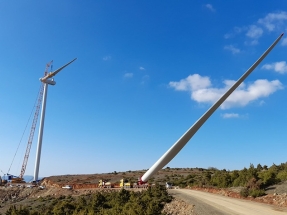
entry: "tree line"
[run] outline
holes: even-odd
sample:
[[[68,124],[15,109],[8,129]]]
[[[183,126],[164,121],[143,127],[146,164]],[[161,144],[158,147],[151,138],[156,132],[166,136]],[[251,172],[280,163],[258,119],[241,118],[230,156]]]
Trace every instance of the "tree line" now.
[[[259,163],[256,167],[252,164],[250,164],[249,168],[245,168],[241,170],[237,170],[229,171],[225,169],[221,170],[212,167],[207,169],[201,169],[201,171],[192,173],[186,176],[178,175],[172,177],[168,176],[165,178],[175,186],[184,187],[200,186],[201,187],[207,186],[211,186],[219,188],[238,187],[243,187],[241,194],[243,196],[251,196],[255,197],[264,195],[267,187],[287,180],[287,162],[279,165],[274,164],[268,168],[266,165],[262,166]]]

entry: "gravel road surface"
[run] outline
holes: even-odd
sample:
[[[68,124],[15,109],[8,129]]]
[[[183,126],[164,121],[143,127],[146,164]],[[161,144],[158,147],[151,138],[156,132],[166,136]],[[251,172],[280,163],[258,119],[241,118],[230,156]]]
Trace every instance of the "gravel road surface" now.
[[[287,208],[279,208],[261,203],[253,202],[246,200],[232,198],[214,194],[191,190],[181,189],[173,189],[168,192],[178,198],[183,200],[188,203],[195,205],[195,211],[194,209],[195,214],[200,215],[282,215],[287,214]]]

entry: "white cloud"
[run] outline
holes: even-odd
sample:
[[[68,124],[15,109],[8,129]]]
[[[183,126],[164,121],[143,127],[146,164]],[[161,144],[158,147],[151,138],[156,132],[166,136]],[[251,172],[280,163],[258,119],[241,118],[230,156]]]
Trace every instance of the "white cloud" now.
[[[203,77],[197,74],[188,76],[186,79],[183,79],[178,82],[170,82],[169,86],[179,91],[187,91],[191,93],[191,99],[199,103],[205,103],[212,104],[216,102],[230,87],[235,81],[233,80],[224,80],[224,87],[220,88],[212,87],[209,77]],[[278,90],[284,88],[279,80],[270,81],[262,79],[261,80],[257,80],[253,83],[246,85],[243,83],[233,92],[221,106],[222,109],[228,109],[232,107],[242,107],[247,105],[251,102],[256,100],[260,98],[267,97]]]
[[[274,71],[282,74],[287,73],[287,66],[286,61],[280,61],[282,62],[277,62],[269,64],[266,64],[262,66],[262,69],[270,70],[274,70]]]
[[[227,113],[220,115],[224,118],[239,118],[239,114],[233,113]]]
[[[211,11],[215,12],[215,11],[214,7],[210,4],[206,4],[205,7],[209,9]]]
[[[287,27],[287,12],[283,11],[280,12],[270,13],[254,22],[248,25],[246,25],[242,27],[234,27],[232,31],[224,35],[224,38],[227,39],[234,37],[239,34],[244,33],[245,33],[245,35],[248,40],[243,43],[246,45],[256,45],[259,43],[258,40],[267,31],[271,32],[276,30],[277,31],[286,31]],[[285,39],[282,41],[282,45],[287,45],[287,38],[285,41]],[[252,41],[249,40],[252,39]]]
[[[247,41],[244,42],[244,44],[250,46],[257,45],[259,43],[257,39],[249,41]]]
[[[228,33],[223,36],[225,37],[223,38],[228,39],[234,36],[232,33]]]
[[[258,44],[258,40],[252,40],[250,43],[250,45],[257,45]]]
[[[267,14],[264,18],[258,20],[258,23],[263,25],[269,31],[273,31],[277,28],[278,28],[283,25],[287,20],[287,13],[284,11],[276,13],[271,13]]]
[[[259,27],[255,25],[251,25],[250,27],[249,25],[249,28],[246,34],[246,36],[250,37],[251,38],[256,39],[262,36],[263,32],[262,28]]]
[[[287,38],[284,38],[282,41],[281,45],[283,46],[287,46]]]
[[[234,27],[232,32],[224,35],[224,38],[227,39],[231,38],[237,35],[238,34],[239,34],[247,29],[246,27],[241,27],[243,28],[238,27]]]
[[[144,84],[149,81],[150,78],[149,75],[144,75],[142,78],[141,84]]]
[[[208,77],[203,77],[197,74],[192,74],[194,75],[190,75],[185,79],[183,79],[178,82],[170,82],[169,85],[179,91],[187,91],[191,90],[192,91],[204,88],[211,86],[211,83]]]
[[[140,70],[145,70],[145,68],[143,67],[139,67]]]
[[[265,100],[264,102],[263,100],[259,102],[260,107],[261,106],[265,104]]]
[[[125,73],[124,76],[126,78],[132,78],[133,77],[133,73]]]
[[[106,61],[111,59],[111,56],[107,56],[103,57],[103,60]]]
[[[232,45],[227,45],[229,46],[224,46],[224,49],[227,50],[231,51],[233,55],[234,54],[240,53],[240,49],[236,48]]]

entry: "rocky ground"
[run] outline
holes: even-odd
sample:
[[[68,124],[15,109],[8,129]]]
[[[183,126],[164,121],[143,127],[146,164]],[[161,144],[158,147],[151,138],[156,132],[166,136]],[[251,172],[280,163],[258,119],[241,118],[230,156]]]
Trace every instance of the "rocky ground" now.
[[[34,200],[42,197],[49,196],[56,197],[62,195],[70,195],[75,196],[84,194],[88,194],[99,191],[97,184],[98,180],[104,178],[110,179],[113,183],[118,183],[121,177],[133,177],[134,179],[138,176],[138,172],[127,171],[126,173],[108,173],[105,175],[86,175],[58,176],[54,176],[46,178],[41,182],[41,185],[45,186],[45,190],[38,187],[29,188],[27,187],[0,187],[0,214],[5,212],[11,205],[24,205],[32,207],[38,206],[34,204],[39,204],[39,201]],[[211,188],[187,188],[190,189],[194,189],[206,192],[214,193],[234,198],[240,198],[264,203],[274,205],[281,207],[287,207],[287,180],[286,182],[269,187],[266,191],[267,195],[262,197],[254,198],[250,197],[244,198],[240,196],[240,188],[219,189]],[[194,209],[194,205],[188,204],[182,200],[176,198],[170,203],[165,205],[164,211],[169,215],[180,215],[195,214]],[[162,171],[162,173],[156,176],[157,180],[160,179],[164,180],[164,174],[173,174],[172,171]],[[64,189],[61,187],[67,184],[72,185],[73,189]]]
[[[165,213],[168,215],[195,215],[196,213],[194,211],[194,205],[189,204],[182,200],[177,198],[173,198],[175,199],[171,202],[165,205],[163,211]]]

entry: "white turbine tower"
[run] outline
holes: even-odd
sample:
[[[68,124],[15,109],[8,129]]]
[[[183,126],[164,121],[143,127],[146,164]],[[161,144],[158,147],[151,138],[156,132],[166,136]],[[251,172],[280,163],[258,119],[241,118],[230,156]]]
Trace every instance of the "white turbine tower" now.
[[[229,96],[250,74],[259,64],[269,53],[275,46],[283,36],[283,32],[273,43],[261,56],[248,70],[244,73],[224,95],[216,102],[187,130],[170,148],[167,152],[163,155],[159,159],[141,178],[139,182],[142,184],[146,183],[148,180],[150,178],[167,164],[172,160],[187,143],[200,128],[206,121],[214,112]]]
[[[44,125],[45,114],[46,104],[47,92],[48,88],[48,84],[53,85],[57,84],[56,83],[52,77],[54,76],[67,66],[76,60],[78,58],[76,58],[74,59],[65,65],[58,69],[53,72],[51,72],[42,78],[40,78],[40,81],[43,82],[44,86],[44,89],[42,103],[41,116],[39,130],[38,141],[37,148],[35,165],[34,176],[34,181],[38,182],[38,177],[40,161],[42,144],[43,133]]]

